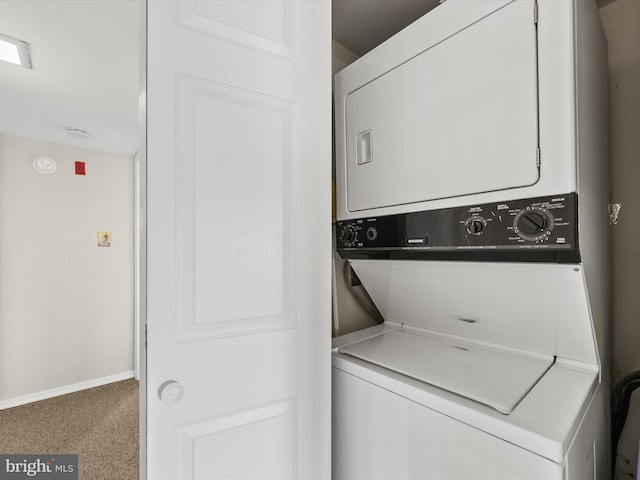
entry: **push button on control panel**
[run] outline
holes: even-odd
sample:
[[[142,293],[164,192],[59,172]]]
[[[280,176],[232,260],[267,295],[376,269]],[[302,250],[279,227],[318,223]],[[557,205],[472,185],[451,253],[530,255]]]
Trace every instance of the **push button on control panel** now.
[[[423,236],[419,237],[410,237],[406,238],[406,244],[410,246],[422,246],[427,245],[427,238]]]

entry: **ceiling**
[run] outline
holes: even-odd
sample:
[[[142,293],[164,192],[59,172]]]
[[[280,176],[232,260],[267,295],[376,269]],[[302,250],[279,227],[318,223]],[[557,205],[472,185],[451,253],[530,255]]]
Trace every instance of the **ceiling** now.
[[[139,140],[138,120],[140,3],[136,0],[0,0],[0,33],[28,42],[31,48],[32,71],[0,60],[0,132],[32,138],[80,146],[119,154],[132,155],[138,150]],[[65,133],[68,126],[89,132],[89,138],[85,140],[72,138]]]
[[[128,155],[137,153],[139,142],[138,116],[139,106],[139,55],[141,0],[0,0],[0,33],[26,41],[31,45],[33,71],[0,61],[0,132]],[[358,55],[364,54],[438,5],[440,0],[333,0],[333,38]],[[87,131],[90,137],[85,140],[71,138],[65,131],[70,127]],[[597,0],[600,7],[616,0]]]
[[[28,42],[31,47],[32,71],[0,60],[0,132],[127,155],[134,155],[139,145],[138,113],[139,80],[140,0],[0,0],[0,33]],[[341,43],[360,55],[377,45],[437,5],[439,0],[333,0],[333,35]],[[89,138],[85,140],[73,138],[66,133],[66,128],[76,128],[89,132]]]

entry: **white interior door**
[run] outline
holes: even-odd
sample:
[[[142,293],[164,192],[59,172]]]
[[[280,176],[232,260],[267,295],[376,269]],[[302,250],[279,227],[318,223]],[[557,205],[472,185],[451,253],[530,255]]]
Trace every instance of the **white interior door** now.
[[[330,131],[331,125],[330,2],[326,1],[288,0],[218,1],[148,1],[147,139],[148,145],[147,221],[148,241],[147,433],[148,479],[236,479],[249,480],[322,479],[330,476]]]

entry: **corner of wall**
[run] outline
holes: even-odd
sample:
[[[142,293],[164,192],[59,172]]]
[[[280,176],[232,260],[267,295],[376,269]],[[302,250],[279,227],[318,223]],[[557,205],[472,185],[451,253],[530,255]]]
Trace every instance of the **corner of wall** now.
[[[333,74],[334,74],[341,70],[359,58],[359,55],[350,50],[346,47],[334,40],[332,40],[332,58]]]

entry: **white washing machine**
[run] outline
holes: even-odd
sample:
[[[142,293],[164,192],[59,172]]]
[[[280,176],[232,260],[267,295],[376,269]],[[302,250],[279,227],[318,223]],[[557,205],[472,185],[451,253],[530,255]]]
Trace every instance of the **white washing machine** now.
[[[448,0],[335,76],[336,123],[337,244],[341,255],[347,258],[385,319],[384,324],[333,339],[333,480],[473,479],[502,480],[585,480],[610,478],[609,405],[607,79],[606,42],[594,0]]]

